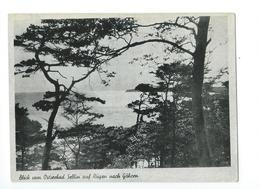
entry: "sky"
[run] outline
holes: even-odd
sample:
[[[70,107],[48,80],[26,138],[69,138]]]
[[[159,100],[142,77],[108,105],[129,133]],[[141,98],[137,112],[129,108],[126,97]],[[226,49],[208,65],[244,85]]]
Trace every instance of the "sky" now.
[[[95,73],[90,76],[89,78],[76,85],[78,91],[91,91],[106,90],[108,91],[133,89],[138,83],[147,83],[155,80],[154,76],[148,73],[154,68],[154,65],[150,63],[146,66],[141,66],[141,62],[137,62],[133,64],[128,64],[134,57],[140,57],[145,54],[150,53],[156,56],[163,57],[164,55],[163,49],[165,48],[164,44],[158,43],[150,43],[130,49],[120,56],[111,60],[107,66],[108,70],[116,71],[116,78],[112,78],[108,87],[101,84],[101,80],[99,75]],[[213,53],[207,57],[207,61],[210,61],[209,67],[211,70],[208,75],[215,76],[220,69],[227,66],[228,48],[228,32],[227,17],[223,16],[213,16],[210,21],[210,27],[209,36],[212,40],[207,49],[208,50],[213,50]],[[40,92],[53,89],[52,87],[41,73],[37,73],[29,78],[22,78],[17,74],[15,78],[15,88],[16,92]],[[30,15],[21,19],[17,19],[14,23],[14,35],[19,35],[23,33],[30,24],[40,24],[41,19],[39,17]],[[14,53],[14,58],[16,64],[31,57],[32,55],[25,52],[20,48],[15,48]],[[157,22],[170,20],[166,17],[159,17],[158,16],[142,18],[136,17],[138,23],[147,24]],[[83,73],[84,69],[78,70],[73,68],[68,71],[67,69],[62,70],[65,75],[71,75],[75,73],[76,77]],[[141,33],[140,37],[150,30],[145,29],[140,31]],[[137,42],[138,38],[136,38]]]

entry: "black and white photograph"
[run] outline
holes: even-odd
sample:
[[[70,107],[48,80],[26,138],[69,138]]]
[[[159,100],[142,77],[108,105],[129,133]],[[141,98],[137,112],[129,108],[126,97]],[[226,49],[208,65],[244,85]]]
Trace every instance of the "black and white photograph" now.
[[[234,14],[60,14],[9,14],[9,49],[11,128],[11,144],[12,180],[17,181],[169,181],[237,181],[237,161],[236,89],[235,54],[235,21]]]

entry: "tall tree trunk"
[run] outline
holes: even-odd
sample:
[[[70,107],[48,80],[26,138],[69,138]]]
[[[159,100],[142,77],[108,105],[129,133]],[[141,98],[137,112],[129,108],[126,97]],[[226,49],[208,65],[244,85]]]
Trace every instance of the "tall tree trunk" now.
[[[51,151],[53,138],[52,137],[53,130],[55,117],[56,117],[59,107],[58,103],[57,101],[55,106],[50,116],[48,123],[47,134],[45,144],[43,155],[42,164],[42,170],[48,170],[49,168],[50,153]]]
[[[206,49],[208,41],[207,40],[208,33],[208,29],[210,17],[204,16],[205,17],[200,17],[196,39],[196,48],[193,56],[194,60],[193,70],[192,93],[192,105],[193,127],[195,128],[196,138],[196,144],[198,160],[198,166],[210,166],[211,164],[208,145],[207,142],[208,142],[206,133],[206,129],[204,123],[203,111],[202,96],[202,90],[204,75],[204,66]]]
[[[150,158],[147,159],[148,167],[149,169],[150,166]]]
[[[161,147],[160,156],[160,168],[163,168],[165,165],[165,153],[164,146]]]
[[[79,162],[81,147],[80,139],[77,135],[78,149],[75,154],[75,169],[78,169],[79,167]],[[77,125],[78,127],[78,124]]]
[[[140,114],[138,112],[137,114],[136,125],[138,125],[139,121]]]
[[[75,169],[78,169],[79,159],[79,154],[77,152],[75,155]]]
[[[176,107],[175,102],[172,103],[174,103],[172,112],[171,129],[171,167],[174,167],[175,166],[175,162],[176,146],[176,133],[175,135],[176,131]]]

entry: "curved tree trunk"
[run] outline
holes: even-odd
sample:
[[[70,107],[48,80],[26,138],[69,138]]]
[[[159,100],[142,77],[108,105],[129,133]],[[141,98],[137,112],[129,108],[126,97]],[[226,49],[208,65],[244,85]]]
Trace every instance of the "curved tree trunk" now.
[[[52,133],[53,133],[54,121],[58,111],[59,107],[59,105],[57,105],[58,102],[56,102],[56,106],[54,108],[50,116],[48,123],[47,134],[45,144],[43,155],[42,164],[42,170],[48,170],[49,168],[50,153],[51,151],[53,138]]]
[[[193,70],[192,93],[192,105],[193,127],[195,128],[196,138],[196,142],[198,165],[201,166],[210,166],[211,162],[209,152],[208,139],[207,141],[206,128],[204,122],[203,112],[202,95],[202,91],[204,75],[204,67],[206,48],[208,43],[207,39],[208,33],[208,29],[210,17],[206,16],[204,17],[200,17],[196,39],[196,48],[193,56],[194,60]]]

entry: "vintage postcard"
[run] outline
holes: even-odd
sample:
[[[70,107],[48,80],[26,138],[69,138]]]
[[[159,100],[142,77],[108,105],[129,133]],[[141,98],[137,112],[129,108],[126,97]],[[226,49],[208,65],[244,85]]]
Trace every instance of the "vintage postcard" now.
[[[238,180],[236,92],[235,45],[235,18],[233,14],[207,14],[13,14],[9,15],[10,116],[11,146],[11,177],[13,181],[32,182],[74,181],[105,182],[230,182]]]

